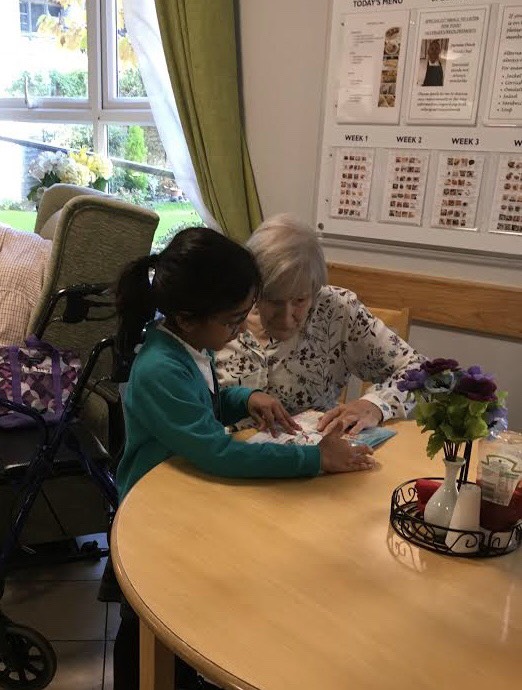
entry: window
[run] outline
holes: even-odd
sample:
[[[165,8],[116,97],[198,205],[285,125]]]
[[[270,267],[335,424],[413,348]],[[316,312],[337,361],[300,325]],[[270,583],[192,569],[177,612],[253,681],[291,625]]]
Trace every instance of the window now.
[[[28,166],[42,150],[78,149],[84,146],[113,159],[115,173],[110,181],[110,191],[129,201],[156,208],[161,220],[155,240],[163,243],[173,227],[185,223],[195,224],[201,221],[167,169],[166,157],[155,127],[136,59],[124,23],[122,0],[2,0],[3,9],[0,36],[0,150],[5,165],[0,166],[0,221],[24,229],[34,226],[34,207],[26,199],[27,190],[36,183],[28,173]]]
[[[19,2],[20,8],[20,28],[22,32],[26,34],[31,33],[36,33],[38,29],[38,23],[41,16],[46,15],[56,17],[60,17],[63,10],[59,2],[50,0],[46,1],[39,1],[30,0]]]

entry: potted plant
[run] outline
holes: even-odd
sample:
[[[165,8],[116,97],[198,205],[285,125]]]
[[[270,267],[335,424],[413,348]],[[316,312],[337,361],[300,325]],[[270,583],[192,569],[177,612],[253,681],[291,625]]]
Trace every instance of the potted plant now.
[[[471,442],[507,429],[507,410],[504,404],[507,393],[498,391],[493,376],[484,372],[476,365],[463,369],[456,360],[438,358],[423,362],[418,368],[407,371],[397,386],[417,402],[414,413],[417,424],[422,428],[422,433],[431,432],[427,444],[427,454],[431,459],[442,449],[446,469],[444,481],[427,502],[424,511],[424,520],[441,528],[441,535],[449,525],[458,494],[456,483],[457,475],[461,472],[460,481],[467,481]],[[463,446],[467,447],[466,452],[460,453]]]
[[[27,196],[28,199],[38,204],[46,188],[58,183],[65,183],[94,188],[102,191],[106,190],[108,180],[112,177],[113,171],[112,162],[107,158],[98,154],[88,152],[85,147],[76,152],[66,153],[62,151],[53,152],[47,151],[39,155],[31,164],[28,170],[29,174],[39,181],[30,190]]]

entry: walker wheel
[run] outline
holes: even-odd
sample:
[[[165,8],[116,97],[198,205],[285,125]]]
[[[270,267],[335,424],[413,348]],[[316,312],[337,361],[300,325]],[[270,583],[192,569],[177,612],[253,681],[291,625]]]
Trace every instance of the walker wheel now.
[[[47,687],[51,682],[55,674],[57,666],[56,655],[52,646],[40,633],[29,627],[8,623],[5,630],[6,649],[0,649],[0,688],[8,690],[40,690]]]

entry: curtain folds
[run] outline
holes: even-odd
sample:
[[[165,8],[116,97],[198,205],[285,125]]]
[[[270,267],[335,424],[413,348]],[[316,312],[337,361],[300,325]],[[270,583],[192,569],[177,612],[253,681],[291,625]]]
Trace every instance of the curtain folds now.
[[[241,121],[236,47],[234,0],[154,0],[163,47],[163,51],[179,116],[203,201],[225,234],[238,241],[244,241],[261,220],[261,210]]]
[[[149,99],[156,126],[168,158],[169,164],[177,182],[185,194],[190,200],[205,223],[210,227],[220,228],[206,206],[201,193],[173,94],[159,30],[154,0],[123,0],[125,23],[131,43],[137,55],[141,74]]]

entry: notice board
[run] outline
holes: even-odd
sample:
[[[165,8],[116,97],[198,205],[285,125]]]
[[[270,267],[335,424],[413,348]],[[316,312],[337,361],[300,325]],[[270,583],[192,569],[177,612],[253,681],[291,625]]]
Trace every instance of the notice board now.
[[[522,256],[522,0],[482,2],[475,0],[333,0],[317,199],[317,228],[325,234],[372,240]]]

